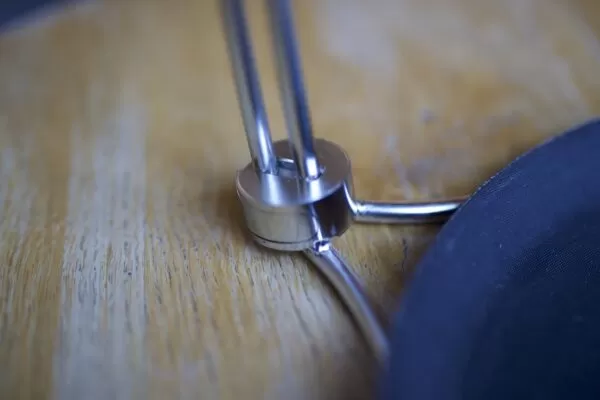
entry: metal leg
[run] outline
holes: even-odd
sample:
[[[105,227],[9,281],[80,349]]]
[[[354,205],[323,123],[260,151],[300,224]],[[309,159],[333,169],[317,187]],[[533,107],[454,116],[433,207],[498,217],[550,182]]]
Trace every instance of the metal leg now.
[[[280,91],[288,133],[289,140],[294,158],[299,174],[302,178],[311,179],[317,178],[320,174],[320,170],[314,146],[312,129],[310,117],[294,30],[293,18],[290,0],[268,0],[268,7],[270,19],[271,34],[274,45],[275,57],[277,61],[277,73]]]
[[[464,201],[463,199],[434,202],[408,203],[390,203],[354,200],[351,201],[351,206],[354,216],[355,221],[361,223],[370,223],[393,224],[437,223],[444,222],[457,210]]]
[[[329,242],[325,242],[314,245],[315,247],[305,250],[304,253],[317,267],[325,276],[334,288],[352,314],[376,356],[379,361],[385,362],[388,356],[388,339],[382,324],[376,315],[361,286],[346,262],[335,249],[331,246]]]
[[[273,150],[271,136],[261,90],[258,74],[256,70],[253,53],[249,36],[243,4],[243,0],[222,0],[222,14],[232,68],[245,130],[251,156],[257,167],[262,173],[272,173],[276,172],[277,162]]]

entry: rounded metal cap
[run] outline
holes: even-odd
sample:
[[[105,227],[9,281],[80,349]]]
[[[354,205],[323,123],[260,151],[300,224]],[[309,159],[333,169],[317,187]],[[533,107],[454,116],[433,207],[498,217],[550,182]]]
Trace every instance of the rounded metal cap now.
[[[274,149],[277,159],[277,174],[262,173],[256,169],[253,162],[237,173],[236,184],[237,192],[243,207],[248,228],[257,242],[272,249],[290,251],[307,249],[316,241],[341,235],[350,226],[353,217],[351,205],[352,187],[351,164],[347,155],[337,144],[321,139],[315,139],[315,146],[318,159],[322,169],[319,178],[308,180],[300,178],[287,141],[283,140],[274,143]]]

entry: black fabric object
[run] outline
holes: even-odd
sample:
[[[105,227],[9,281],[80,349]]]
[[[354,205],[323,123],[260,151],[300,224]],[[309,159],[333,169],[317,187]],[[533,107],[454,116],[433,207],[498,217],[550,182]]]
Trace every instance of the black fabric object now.
[[[41,8],[55,3],[64,2],[66,0],[0,0],[0,31],[6,26],[21,18],[25,17],[31,13],[36,11]]]
[[[417,267],[404,295],[393,328],[390,361],[384,377],[380,398],[387,400],[526,399],[600,399],[600,120],[594,120],[556,137],[518,158],[478,189],[444,226]]]

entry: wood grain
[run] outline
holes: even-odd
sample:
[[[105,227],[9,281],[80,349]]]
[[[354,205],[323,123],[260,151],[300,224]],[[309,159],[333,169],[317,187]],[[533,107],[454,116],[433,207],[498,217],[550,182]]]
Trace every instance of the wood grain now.
[[[87,1],[61,8],[49,8],[13,24],[0,34],[0,353],[0,397],[10,399],[126,399],[133,398],[362,399],[374,396],[377,376],[367,348],[333,291],[302,257],[268,252],[253,245],[244,233],[233,183],[235,171],[247,162],[248,156],[215,1]],[[597,114],[600,109],[600,44],[598,40],[600,8],[594,1],[542,0],[402,0],[398,1],[314,0],[296,2],[299,33],[315,133],[343,145],[353,159],[356,191],[366,198],[385,200],[443,197],[467,194],[513,158],[544,139]],[[392,314],[408,275],[438,230],[431,227],[356,226],[337,242],[380,306]],[[271,122],[276,138],[285,138],[262,5],[253,1],[248,4]]]

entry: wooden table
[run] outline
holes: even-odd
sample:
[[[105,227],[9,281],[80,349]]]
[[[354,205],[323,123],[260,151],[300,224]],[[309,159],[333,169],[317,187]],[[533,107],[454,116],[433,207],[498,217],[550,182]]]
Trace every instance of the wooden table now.
[[[268,252],[252,244],[244,233],[233,183],[235,171],[249,161],[215,1],[88,1],[69,8],[48,10],[12,26],[0,35],[0,393],[2,399],[52,398],[71,399],[198,399],[358,399],[372,397],[376,382],[375,366],[358,331],[331,289],[302,257]],[[522,151],[600,112],[600,22],[600,8],[591,0],[405,0],[399,1],[297,0],[296,15],[315,133],[343,145],[353,160],[357,193],[366,198],[385,200],[431,198],[467,194]],[[336,244],[352,263],[379,305],[393,313],[407,276],[437,231],[436,227],[355,226]],[[265,17],[259,1],[252,1],[249,10],[274,137],[285,138],[276,89]]]

